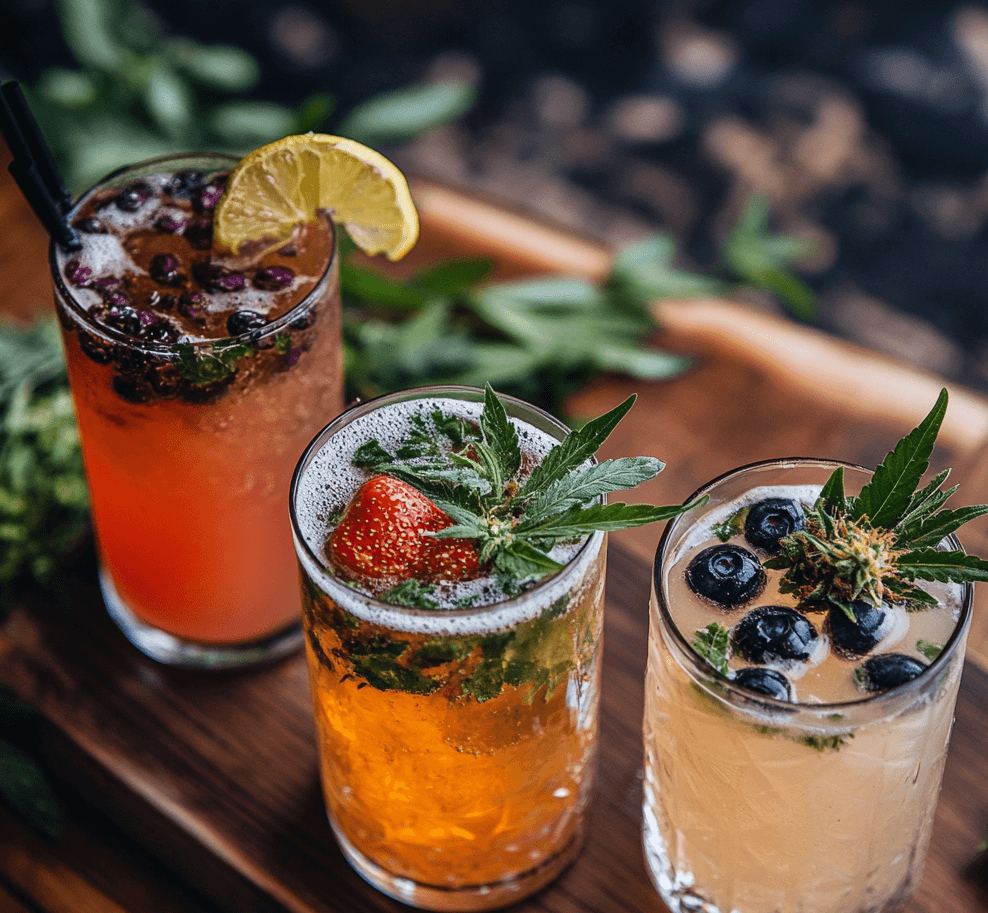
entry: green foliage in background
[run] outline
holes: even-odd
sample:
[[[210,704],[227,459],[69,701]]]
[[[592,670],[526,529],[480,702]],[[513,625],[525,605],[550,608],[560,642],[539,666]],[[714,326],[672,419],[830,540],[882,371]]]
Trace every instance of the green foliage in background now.
[[[293,107],[249,97],[259,84],[260,70],[255,58],[241,48],[223,44],[205,44],[168,34],[145,8],[128,0],[57,0],[64,38],[79,67],[48,69],[28,94],[70,189],[78,193],[118,166],[173,152],[211,151],[241,154],[285,135],[327,130],[372,145],[399,142],[462,114],[473,104],[474,90],[465,84],[449,83],[405,89],[383,95],[337,118],[335,96],[325,91],[308,96]]]

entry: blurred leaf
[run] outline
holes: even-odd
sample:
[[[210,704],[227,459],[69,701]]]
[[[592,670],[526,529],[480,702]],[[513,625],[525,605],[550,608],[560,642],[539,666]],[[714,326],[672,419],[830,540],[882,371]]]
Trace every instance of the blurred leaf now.
[[[296,121],[296,114],[290,109],[277,103],[257,101],[241,101],[219,105],[209,114],[208,126],[214,133],[228,143],[242,145],[244,151],[269,142],[291,133]]]
[[[176,62],[193,80],[208,87],[230,92],[242,92],[255,86],[260,78],[260,68],[252,56],[240,48],[228,45],[200,45],[184,39],[168,42],[166,49]]]
[[[36,91],[46,100],[68,108],[80,108],[95,103],[98,97],[97,87],[89,76],[81,72],[59,68],[53,68],[48,70],[41,76]]]
[[[818,316],[818,306],[812,292],[804,282],[789,272],[787,267],[816,254],[817,246],[812,240],[772,234],[769,228],[769,205],[765,196],[755,195],[749,199],[736,225],[726,241],[722,253],[725,263],[744,281],[771,291],[788,303],[794,312],[805,319],[812,319]]]
[[[594,347],[593,355],[595,367],[601,370],[621,373],[644,380],[660,380],[681,373],[689,367],[689,360],[683,357],[645,347],[641,343],[633,342],[622,344],[608,342]]]
[[[708,276],[676,269],[672,264],[676,249],[675,241],[667,235],[659,234],[632,245],[619,252],[612,266],[611,281],[615,287],[646,301],[663,298],[690,298],[723,293],[725,285]]]
[[[489,275],[493,268],[493,261],[488,258],[473,258],[471,259],[447,260],[417,275],[415,279],[415,285],[424,290],[440,294],[454,295],[462,293]]]
[[[299,134],[309,132],[321,132],[321,128],[336,107],[335,97],[327,93],[318,93],[308,97],[301,105],[296,116],[296,123],[292,132]]]
[[[194,116],[194,99],[186,83],[169,67],[162,65],[154,69],[150,74],[144,91],[145,103],[152,120],[166,133],[171,136],[180,136],[189,128]]]
[[[0,796],[33,827],[52,839],[60,838],[62,831],[62,821],[57,801],[40,768],[26,753],[8,742],[0,739]]]
[[[110,72],[120,66],[127,50],[118,42],[113,30],[113,25],[121,11],[119,4],[110,0],[57,0],[63,36],[76,59],[82,64]]]
[[[409,310],[423,307],[428,296],[420,290],[407,286],[368,270],[356,267],[347,260],[343,260],[340,269],[340,279],[341,291],[344,297],[353,296],[372,304]]]
[[[464,83],[450,82],[397,90],[379,95],[352,110],[338,125],[334,132],[372,146],[402,141],[449,122],[459,117],[472,107],[476,96],[476,89]]]
[[[550,277],[550,278],[526,280],[500,284],[486,288],[482,293],[487,298],[504,298],[517,303],[551,308],[558,307],[590,307],[599,306],[603,300],[604,294],[600,288],[582,280],[563,277]]]

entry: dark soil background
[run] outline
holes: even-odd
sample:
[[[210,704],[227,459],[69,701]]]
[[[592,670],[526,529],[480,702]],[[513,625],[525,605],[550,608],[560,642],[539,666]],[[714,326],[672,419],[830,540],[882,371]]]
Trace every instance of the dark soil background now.
[[[977,2],[926,3],[907,0],[684,0],[666,3],[635,0],[353,0],[294,2],[267,0],[157,0],[149,5],[169,28],[204,42],[236,42],[258,56],[265,75],[257,96],[296,103],[315,90],[335,94],[343,110],[383,90],[445,78],[466,79],[479,89],[478,105],[462,121],[390,152],[403,167],[489,191],[618,247],[661,229],[679,240],[681,265],[716,270],[718,246],[752,191],[769,195],[774,230],[817,238],[820,254],[800,271],[821,301],[821,327],[988,392],[988,4]],[[0,53],[11,71],[26,79],[64,54],[46,0],[4,0],[7,12]]]

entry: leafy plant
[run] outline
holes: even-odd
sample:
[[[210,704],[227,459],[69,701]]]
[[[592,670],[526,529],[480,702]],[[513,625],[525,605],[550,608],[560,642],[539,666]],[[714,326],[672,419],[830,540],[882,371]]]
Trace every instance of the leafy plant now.
[[[941,490],[950,470],[945,470],[920,489],[947,406],[948,393],[944,388],[927,417],[887,455],[857,497],[845,495],[842,467],[834,471],[807,516],[805,528],[782,539],[780,555],[765,562],[765,567],[784,571],[779,590],[792,594],[809,609],[838,607],[854,622],[853,602],[861,598],[878,607],[885,601],[935,606],[936,599],[916,584],[916,580],[965,582],[988,580],[988,561],[959,551],[939,548],[944,538],[969,521],[988,513],[988,506],[972,506],[952,510],[943,506],[956,489]]]
[[[285,135],[321,129],[335,112],[336,98],[329,92],[314,93],[294,107],[246,96],[257,88],[261,76],[258,62],[245,50],[228,44],[204,44],[166,33],[145,8],[128,0],[57,0],[63,36],[79,67],[47,69],[29,94],[70,190],[79,191],[116,167],[162,154],[205,150],[240,154]],[[405,89],[375,98],[345,114],[333,131],[370,144],[401,141],[462,114],[473,104],[474,90],[463,83],[447,83]]]

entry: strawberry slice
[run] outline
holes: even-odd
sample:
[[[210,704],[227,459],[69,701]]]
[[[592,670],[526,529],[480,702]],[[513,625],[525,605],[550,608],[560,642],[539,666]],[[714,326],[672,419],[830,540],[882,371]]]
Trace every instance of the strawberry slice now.
[[[327,541],[326,553],[335,568],[352,577],[371,579],[417,579],[425,582],[456,581],[476,576],[479,566],[478,551],[471,540],[438,539],[425,535],[451,526],[455,522],[423,494],[403,481],[384,475],[378,475],[371,478],[360,487],[348,505],[340,522]]]

